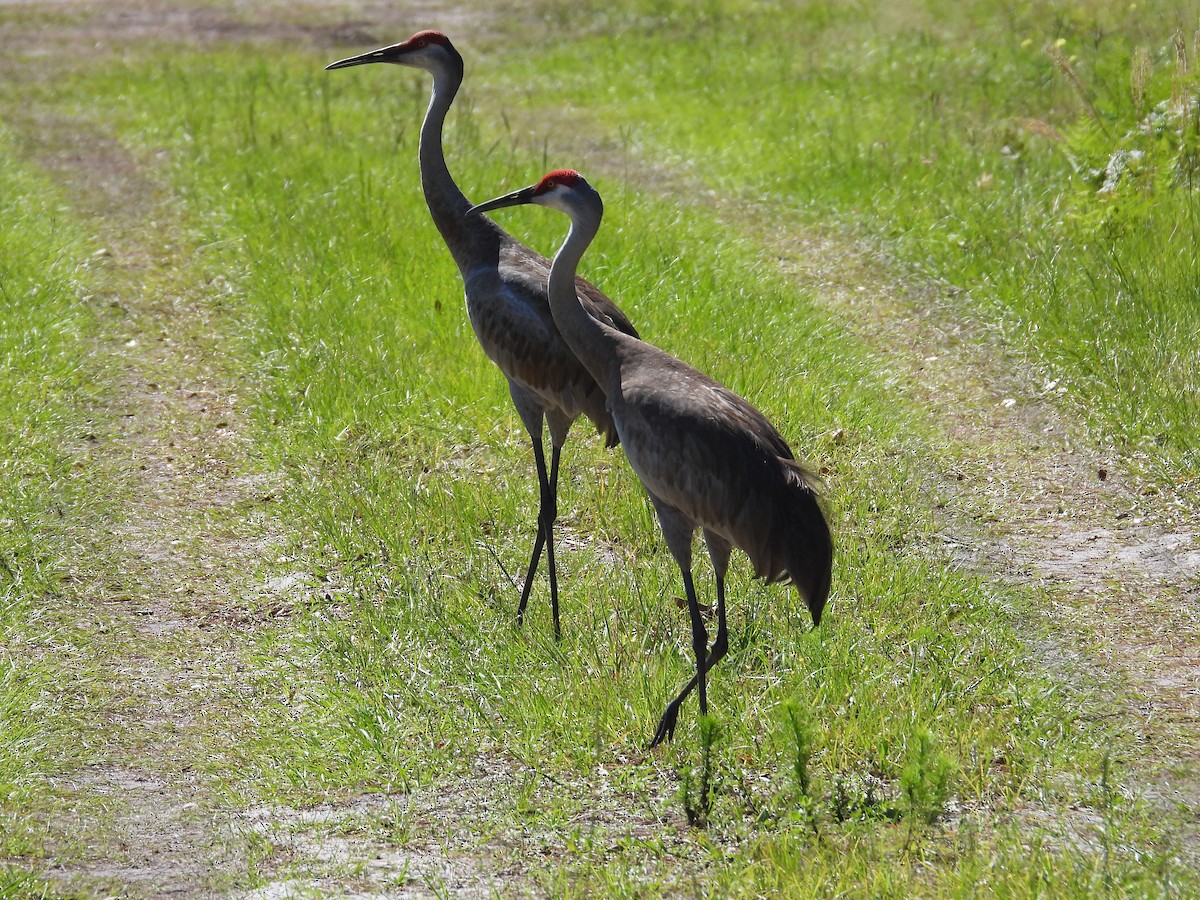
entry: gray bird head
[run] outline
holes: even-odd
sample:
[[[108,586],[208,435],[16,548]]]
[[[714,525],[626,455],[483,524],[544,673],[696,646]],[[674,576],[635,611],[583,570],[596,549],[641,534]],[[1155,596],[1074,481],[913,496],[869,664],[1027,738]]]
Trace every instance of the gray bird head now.
[[[559,169],[549,173],[535,184],[485,202],[471,208],[467,213],[486,212],[497,209],[526,204],[535,204],[557,209],[570,215],[574,212],[586,210],[597,216],[602,213],[603,205],[600,196],[578,172],[570,169]]]
[[[339,60],[326,66],[327,70],[343,68],[374,63],[389,63],[423,69],[429,71],[450,65],[462,71],[462,59],[447,36],[438,31],[426,30],[415,34],[407,40],[359,55]]]

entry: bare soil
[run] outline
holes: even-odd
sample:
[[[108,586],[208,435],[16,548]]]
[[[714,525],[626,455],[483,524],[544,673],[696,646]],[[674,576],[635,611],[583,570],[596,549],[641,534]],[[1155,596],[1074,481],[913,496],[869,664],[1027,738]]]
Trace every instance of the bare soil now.
[[[75,891],[130,896],[212,896],[233,893],[251,855],[263,871],[305,871],[299,861],[352,869],[358,896],[427,896],[446,891],[471,895],[537,892],[521,875],[463,841],[405,847],[343,827],[361,811],[351,802],[304,811],[264,808],[234,816],[217,798],[195,759],[224,752],[211,732],[215,718],[236,735],[244,634],[269,625],[268,600],[295,587],[263,566],[282,542],[271,516],[272,477],[263,475],[246,440],[238,378],[225,363],[217,326],[224,292],[221,283],[177,284],[178,255],[193,252],[165,194],[143,165],[84,122],[58,120],[33,105],[11,124],[90,216],[99,249],[92,264],[109,272],[110,291],[100,298],[108,333],[96,349],[119,374],[120,390],[95,417],[115,426],[77,448],[82,459],[98,459],[120,471],[130,499],[124,524],[93,539],[96,551],[117,562],[118,583],[83,584],[79,593],[110,637],[104,671],[127,701],[99,714],[115,737],[101,762],[60,783],[61,791],[107,802],[111,812],[83,855],[64,855],[50,875]],[[927,490],[939,499],[944,547],[961,564],[999,579],[1032,582],[1048,590],[1057,645],[1040,649],[1050,669],[1066,658],[1108,680],[1117,671],[1127,680],[1144,757],[1130,764],[1147,799],[1173,809],[1200,810],[1200,507],[1197,484],[1164,485],[1130,467],[1128,454],[1105,453],[1081,427],[1055,386],[1007,351],[1000,337],[962,325],[952,291],[925,284],[896,282],[887,261],[829,236],[773,231],[766,221],[755,223],[792,277],[870,345],[961,451],[957,470],[931,473]],[[0,78],[16,90],[54,76],[56,56],[118,53],[138,41],[305,40],[322,47],[373,46],[430,23],[476,35],[488,22],[471,10],[432,3],[398,12],[392,3],[178,3],[165,0],[59,0],[55,2],[0,2]],[[396,813],[401,819],[486,801],[488,780],[513,777],[501,767],[471,780],[458,794],[415,797]],[[286,876],[241,896],[267,898],[339,889],[327,880]],[[57,826],[64,835],[93,828],[65,806]],[[605,166],[605,147],[578,147],[579,158]],[[1187,849],[1200,857],[1196,818]],[[363,798],[374,813],[395,799]],[[316,826],[339,823],[337,838]]]

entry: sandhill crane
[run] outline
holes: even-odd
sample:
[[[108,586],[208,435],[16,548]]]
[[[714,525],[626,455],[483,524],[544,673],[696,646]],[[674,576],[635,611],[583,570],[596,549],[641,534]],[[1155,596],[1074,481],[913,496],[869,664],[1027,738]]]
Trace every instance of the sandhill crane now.
[[[600,388],[561,337],[550,312],[546,291],[550,262],[516,240],[481,213],[475,212],[447,169],[442,138],[446,116],[463,80],[464,60],[444,33],[420,31],[405,41],[331,63],[327,70],[374,63],[391,63],[424,70],[433,76],[432,96],[420,131],[419,162],[422,187],[429,211],[461,274],[469,320],[487,356],[499,367],[507,379],[512,400],[532,442],[540,492],[537,533],[519,603],[517,621],[521,624],[543,548],[547,557],[554,635],[561,636],[552,526],[557,519],[557,487],[561,449],[575,419],[581,414],[590,418],[611,448],[620,441]],[[594,286],[580,278],[575,286],[591,314],[622,333],[638,334],[624,313]],[[548,471],[543,446],[543,421],[549,426],[552,452]]]
[[[555,170],[534,185],[478,205],[473,214],[523,204],[538,204],[563,211],[572,219],[569,233],[555,256],[549,279],[550,307],[562,335],[605,392],[609,408],[629,462],[644,485],[657,512],[668,547],[681,570],[691,622],[697,673],[665,709],[650,746],[672,739],[681,703],[698,684],[701,714],[707,713],[706,672],[728,652],[725,578],[732,545],[746,551],[758,576],[771,582],[789,579],[805,600],[815,626],[819,622],[830,588],[833,544],[812,478],[771,423],[752,405],[711,378],[656,347],[585,314],[573,284],[579,260],[599,229],[604,207],[598,193],[573,170]],[[692,541],[696,527],[701,527],[715,572],[718,631],[710,651],[692,576]]]

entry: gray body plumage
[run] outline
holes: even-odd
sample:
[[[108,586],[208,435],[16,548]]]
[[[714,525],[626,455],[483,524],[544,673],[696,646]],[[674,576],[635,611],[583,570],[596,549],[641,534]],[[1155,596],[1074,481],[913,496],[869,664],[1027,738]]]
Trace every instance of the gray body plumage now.
[[[789,580],[800,590],[816,623],[819,619],[829,590],[828,567],[820,563],[829,539],[813,478],[795,459],[790,447],[766,417],[748,402],[708,376],[651,345],[615,340],[622,346],[618,374],[610,386],[609,403],[630,464],[654,501],[665,528],[681,528],[679,535],[666,535],[673,551],[688,546],[697,527],[746,552],[757,576],[771,582]]]
[[[549,422],[552,432],[559,426],[563,439],[569,424],[582,414],[591,420],[610,448],[618,443],[618,435],[601,388],[564,341],[551,315],[545,292],[551,262],[502,231],[494,239],[494,261],[480,261],[476,244],[476,264],[463,273],[467,313],[474,331],[484,351],[514,385],[531,394],[531,414],[553,417]],[[577,290],[595,314],[617,329],[634,334],[633,327],[616,306],[585,280],[578,279]]]

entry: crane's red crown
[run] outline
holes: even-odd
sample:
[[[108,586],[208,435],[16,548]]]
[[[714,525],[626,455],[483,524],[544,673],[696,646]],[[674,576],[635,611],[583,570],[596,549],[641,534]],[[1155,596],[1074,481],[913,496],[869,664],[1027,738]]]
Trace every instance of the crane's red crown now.
[[[415,34],[403,43],[407,48],[416,49],[432,44],[439,44],[443,46],[450,46],[449,38],[444,34],[435,30],[423,30]]]
[[[546,174],[536,186],[534,191],[535,195],[539,195],[559,185],[570,187],[575,186],[581,178],[578,172],[570,169],[559,169]]]

